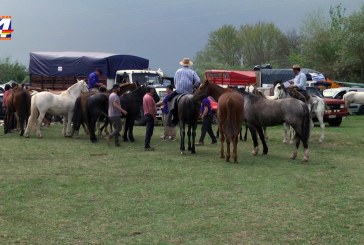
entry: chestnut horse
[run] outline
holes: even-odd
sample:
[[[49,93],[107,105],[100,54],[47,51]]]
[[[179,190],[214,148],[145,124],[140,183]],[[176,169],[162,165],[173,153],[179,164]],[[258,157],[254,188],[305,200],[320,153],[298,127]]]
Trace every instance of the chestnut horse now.
[[[16,116],[17,121],[20,128],[20,136],[23,136],[26,122],[30,114],[31,97],[29,92],[25,89],[21,87],[20,87],[13,89],[13,90],[10,94],[7,100],[7,114],[4,121],[4,132],[5,134],[9,132],[10,130],[10,125],[13,120],[13,117]]]
[[[221,140],[221,148],[220,152],[221,154],[221,158],[225,158],[224,148],[224,144],[225,138],[227,143],[226,158],[226,162],[230,162],[230,143],[234,144],[233,145],[233,153],[234,163],[237,163],[237,150],[238,136],[241,130],[241,126],[244,119],[244,99],[242,95],[238,92],[226,92],[221,95],[218,102],[218,117],[219,129],[221,133],[220,142]]]
[[[214,98],[218,103],[218,128],[221,133],[220,142],[221,140],[221,151],[220,149],[221,158],[225,158],[228,163],[230,160],[230,143],[233,143],[233,154],[234,162],[237,163],[237,150],[238,136],[241,131],[241,126],[244,119],[244,107],[243,109],[244,102],[244,98],[240,93],[229,88],[224,88],[209,81],[206,80],[199,86],[194,95],[200,99],[210,96]],[[227,150],[225,156],[224,147],[225,138],[227,143]]]

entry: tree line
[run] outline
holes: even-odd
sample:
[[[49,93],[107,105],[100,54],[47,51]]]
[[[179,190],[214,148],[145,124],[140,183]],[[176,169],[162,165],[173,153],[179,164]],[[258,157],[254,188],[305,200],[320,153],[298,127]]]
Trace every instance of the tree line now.
[[[10,59],[10,57],[6,57],[8,58],[2,59],[0,61],[0,84],[8,82],[12,80],[19,83],[24,81],[28,76],[28,74],[25,66],[21,64],[16,61],[15,62]]]
[[[253,25],[244,24],[237,28],[232,25],[225,25],[209,34],[208,40],[203,50],[197,52],[195,59],[195,68],[200,74],[209,69],[225,69],[252,70],[255,65],[271,64],[273,68],[289,68],[294,64],[299,64],[303,67],[310,68],[321,72],[332,79],[343,81],[358,82],[364,83],[364,4],[360,9],[349,16],[345,16],[345,9],[340,5],[330,7],[328,18],[324,15],[322,10],[318,10],[308,16],[299,30],[292,30],[284,33],[273,23],[259,22]]]

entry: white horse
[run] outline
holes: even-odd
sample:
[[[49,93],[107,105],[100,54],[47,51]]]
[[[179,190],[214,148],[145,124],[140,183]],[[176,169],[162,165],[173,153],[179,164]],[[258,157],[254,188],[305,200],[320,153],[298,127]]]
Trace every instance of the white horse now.
[[[31,109],[30,116],[28,120],[28,124],[24,134],[25,137],[29,137],[29,134],[32,130],[35,125],[36,127],[37,131],[37,135],[40,139],[42,135],[40,128],[42,121],[46,113],[48,112],[54,115],[61,115],[64,117],[63,128],[63,136],[67,137],[71,136],[72,131],[71,124],[74,110],[75,100],[79,97],[82,92],[88,92],[87,83],[83,80],[77,80],[79,81],[58,95],[47,91],[44,91],[34,94],[31,99]]]
[[[345,102],[345,106],[348,110],[350,113],[349,107],[351,103],[362,104],[364,104],[364,92],[360,92],[352,91],[345,94],[344,94],[343,98]]]
[[[324,139],[324,134],[325,124],[323,118],[325,110],[325,103],[322,98],[319,97],[314,95],[310,95],[310,101],[308,101],[310,113],[311,115],[311,131],[314,125],[312,119],[312,114],[315,114],[319,122],[321,130],[321,134],[319,140],[320,143],[322,143]],[[291,97],[286,88],[281,82],[278,82],[274,88],[274,99],[278,99],[287,98]],[[283,142],[286,143],[288,142],[288,135],[289,127],[288,125],[284,125],[285,130],[285,134]]]

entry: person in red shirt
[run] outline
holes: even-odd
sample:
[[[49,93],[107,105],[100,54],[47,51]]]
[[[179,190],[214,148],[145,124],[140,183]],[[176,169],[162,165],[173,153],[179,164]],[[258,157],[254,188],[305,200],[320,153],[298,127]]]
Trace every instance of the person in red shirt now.
[[[154,121],[155,123],[157,113],[156,104],[153,97],[154,91],[155,91],[153,87],[147,87],[146,92],[146,93],[143,98],[143,105],[144,115],[146,119],[146,127],[145,144],[145,148],[144,146],[145,151],[152,151],[155,149],[154,148],[150,146],[151,137],[152,137],[154,129]]]

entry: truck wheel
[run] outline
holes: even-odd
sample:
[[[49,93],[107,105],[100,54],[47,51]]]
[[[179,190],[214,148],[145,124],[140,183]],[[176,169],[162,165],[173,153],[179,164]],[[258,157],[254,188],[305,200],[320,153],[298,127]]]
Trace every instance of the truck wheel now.
[[[360,105],[360,106],[357,113],[359,115],[364,115],[364,105]]]
[[[338,118],[333,118],[328,120],[328,124],[331,126],[335,127],[339,127],[341,125],[342,121],[342,117],[336,117]]]

